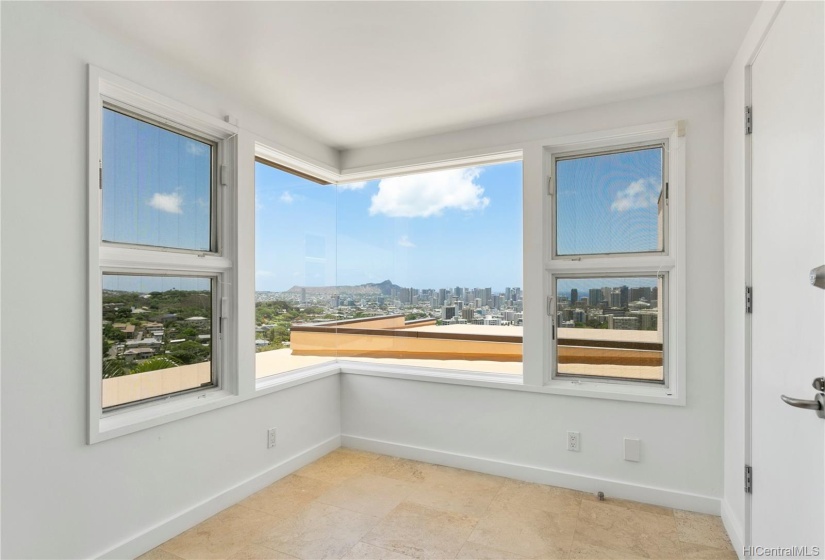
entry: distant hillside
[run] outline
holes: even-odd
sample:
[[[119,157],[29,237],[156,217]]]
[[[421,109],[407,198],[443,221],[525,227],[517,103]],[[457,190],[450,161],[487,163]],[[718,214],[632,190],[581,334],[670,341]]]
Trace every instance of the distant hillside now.
[[[319,286],[312,287],[294,286],[287,291],[289,293],[300,294],[304,288],[307,295],[323,295],[346,294],[359,294],[370,295],[380,294],[390,296],[393,290],[401,290],[400,286],[393,284],[390,280],[386,280],[380,283],[370,283],[353,286]]]

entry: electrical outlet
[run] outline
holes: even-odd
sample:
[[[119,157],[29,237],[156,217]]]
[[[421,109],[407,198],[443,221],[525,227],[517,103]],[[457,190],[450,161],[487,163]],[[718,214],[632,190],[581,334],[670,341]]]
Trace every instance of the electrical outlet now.
[[[567,431],[567,450],[572,451],[579,452],[580,448],[581,440],[580,433],[576,431]]]
[[[268,437],[267,446],[268,448],[272,448],[276,447],[277,440],[276,433],[276,428],[270,428],[267,433],[268,433]]]

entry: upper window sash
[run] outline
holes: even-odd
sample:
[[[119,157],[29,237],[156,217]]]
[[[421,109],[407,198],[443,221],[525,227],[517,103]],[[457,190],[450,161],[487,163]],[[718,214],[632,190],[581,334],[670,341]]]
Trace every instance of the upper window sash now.
[[[100,171],[101,191],[101,244],[125,248],[219,255],[221,251],[219,210],[222,204],[218,184],[224,146],[222,139],[206,134],[104,98],[100,109],[102,114]],[[177,245],[170,236],[156,244],[147,239],[149,232],[141,232],[141,218],[136,218],[133,232],[118,231],[116,222],[125,217],[117,214],[131,202],[135,212],[153,213],[159,230],[179,228]],[[202,235],[203,220],[191,217],[193,212],[206,214],[208,231]],[[172,220],[176,214],[190,221],[181,231],[179,217],[176,225]],[[148,199],[147,187],[152,187],[154,198]],[[169,152],[174,152],[176,161],[169,161]],[[172,182],[164,173],[176,175]],[[135,201],[123,201],[133,196]],[[182,187],[189,191],[181,194]]]
[[[670,142],[668,138],[656,137],[637,142],[602,144],[582,149],[574,149],[570,146],[563,146],[551,151],[549,155],[548,186],[550,197],[550,249],[549,256],[551,261],[575,261],[599,259],[627,259],[669,256],[671,252],[670,245],[669,202]],[[592,251],[573,250],[559,253],[559,228],[564,225],[559,217],[559,209],[566,204],[559,201],[575,193],[560,184],[559,163],[605,157],[638,154],[647,151],[652,154],[652,150],[660,150],[660,166],[656,177],[642,176],[639,171],[626,177],[625,193],[619,192],[614,188],[597,185],[595,190],[601,188],[604,192],[589,192],[607,206],[606,194],[615,197],[610,209],[623,213],[627,210],[637,212],[644,207],[658,206],[660,216],[656,223],[661,242],[656,243],[661,247],[650,250],[603,251],[597,248]],[[659,192],[654,203],[650,198],[649,183],[653,180],[660,181]],[[607,178],[615,183],[621,181],[613,171]],[[629,192],[633,183],[641,192]],[[598,221],[591,226],[599,227]]]

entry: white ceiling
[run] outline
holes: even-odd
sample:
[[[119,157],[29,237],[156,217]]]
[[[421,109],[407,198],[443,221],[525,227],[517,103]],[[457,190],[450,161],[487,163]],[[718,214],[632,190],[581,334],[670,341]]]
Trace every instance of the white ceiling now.
[[[432,134],[713,83],[721,81],[758,7],[758,2],[338,2],[100,2],[75,4],[92,22],[145,45],[246,102],[250,106],[332,147],[344,149]]]

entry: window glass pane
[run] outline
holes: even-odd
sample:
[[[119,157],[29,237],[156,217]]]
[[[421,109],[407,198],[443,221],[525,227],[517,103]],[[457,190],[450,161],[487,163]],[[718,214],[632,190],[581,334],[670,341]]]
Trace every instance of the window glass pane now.
[[[663,222],[664,202],[662,197],[663,173],[663,147],[656,147],[615,153],[556,159],[556,249],[558,255],[576,255],[663,251]]]
[[[256,174],[256,281],[257,375],[261,377],[321,363],[334,358],[409,366],[522,374],[522,162],[515,162],[389,178],[338,186],[320,185],[259,163]]]
[[[213,145],[176,133],[104,107],[103,112],[102,237],[104,241],[160,247],[205,251],[212,251],[212,173]]]
[[[663,284],[661,278],[651,275],[647,276],[620,277],[560,278],[556,280],[557,374],[565,375],[628,379],[663,383],[664,329],[662,294]]]
[[[311,354],[292,352],[293,326],[338,319],[337,308],[334,304],[336,279],[336,186],[320,184],[259,162],[255,166],[255,194],[256,200],[255,223],[256,313],[256,377],[261,378],[323,363],[335,358],[334,341],[328,341]]]
[[[102,310],[103,328],[102,407],[107,408],[212,385],[213,299],[213,279],[201,277],[155,276],[103,274]]]

